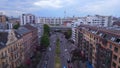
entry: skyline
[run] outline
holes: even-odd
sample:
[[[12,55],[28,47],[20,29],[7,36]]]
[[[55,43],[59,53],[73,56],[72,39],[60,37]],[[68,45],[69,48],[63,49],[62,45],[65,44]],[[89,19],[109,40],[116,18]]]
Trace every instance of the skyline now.
[[[66,12],[66,16],[79,16],[94,15],[96,14],[101,15],[113,16],[120,17],[120,13],[119,15],[120,9],[118,9],[120,5],[120,3],[119,5],[120,0],[99,0],[101,1],[95,0],[79,0],[81,1],[77,0],[62,0],[64,1],[60,0],[33,0],[35,1],[31,0],[11,0],[13,1],[5,0],[1,0],[0,3],[0,12],[2,12],[6,15],[11,16],[18,16],[24,13],[29,13],[34,14],[38,16],[45,17],[63,17],[65,16],[64,12]]]

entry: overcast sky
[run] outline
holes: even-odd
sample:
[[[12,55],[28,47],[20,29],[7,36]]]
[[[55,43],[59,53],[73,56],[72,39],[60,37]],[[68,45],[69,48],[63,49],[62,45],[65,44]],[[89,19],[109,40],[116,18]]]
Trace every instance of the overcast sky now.
[[[66,16],[81,16],[92,15],[96,14],[103,15],[107,15],[118,16],[116,17],[120,16],[120,0],[0,0],[0,12],[2,12],[7,15],[10,16],[18,16],[22,14],[23,13],[30,13],[34,14],[38,16],[47,17],[64,17],[65,15],[64,13],[66,12]]]

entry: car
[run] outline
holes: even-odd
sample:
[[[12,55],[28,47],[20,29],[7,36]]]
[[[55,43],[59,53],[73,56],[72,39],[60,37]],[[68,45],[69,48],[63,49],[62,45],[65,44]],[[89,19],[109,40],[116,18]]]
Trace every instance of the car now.
[[[68,57],[67,62],[67,63],[71,63],[71,61]]]
[[[51,51],[51,47],[49,47],[49,51]]]
[[[65,65],[63,68],[67,68]]]
[[[63,50],[66,51],[67,51],[67,49]]]
[[[69,64],[68,63],[68,68],[72,68],[73,67]]]
[[[45,61],[44,66],[44,68],[47,68],[47,61]]]

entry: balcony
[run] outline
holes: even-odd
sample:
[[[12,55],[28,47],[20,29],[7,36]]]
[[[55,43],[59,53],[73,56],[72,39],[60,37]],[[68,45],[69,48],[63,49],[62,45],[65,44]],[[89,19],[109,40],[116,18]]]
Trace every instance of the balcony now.
[[[0,56],[0,59],[4,59],[8,56],[6,55],[2,56]]]
[[[105,45],[106,46],[108,41],[106,40],[108,39],[104,39],[102,38],[101,40],[103,45]]]
[[[9,64],[5,64],[7,63],[3,64],[2,68],[8,68]]]

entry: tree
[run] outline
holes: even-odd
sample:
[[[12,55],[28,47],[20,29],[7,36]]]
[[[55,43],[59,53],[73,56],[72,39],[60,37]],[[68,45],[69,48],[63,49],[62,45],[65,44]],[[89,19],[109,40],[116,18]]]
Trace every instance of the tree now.
[[[49,36],[46,34],[44,34],[41,38],[41,45],[44,47],[48,47],[50,43],[49,40]]]
[[[42,43],[40,43],[42,47],[43,47],[47,48],[49,46],[50,42],[49,40],[50,28],[47,24],[44,24],[44,33],[42,37],[41,36],[41,41],[40,42]]]
[[[46,24],[44,24],[44,34],[48,34],[49,36],[50,31],[50,27]]]
[[[20,26],[20,24],[18,23],[12,27],[14,28],[12,29],[18,29]]]
[[[64,32],[65,38],[68,39],[70,38],[72,34],[72,30],[68,30],[67,32]]]

